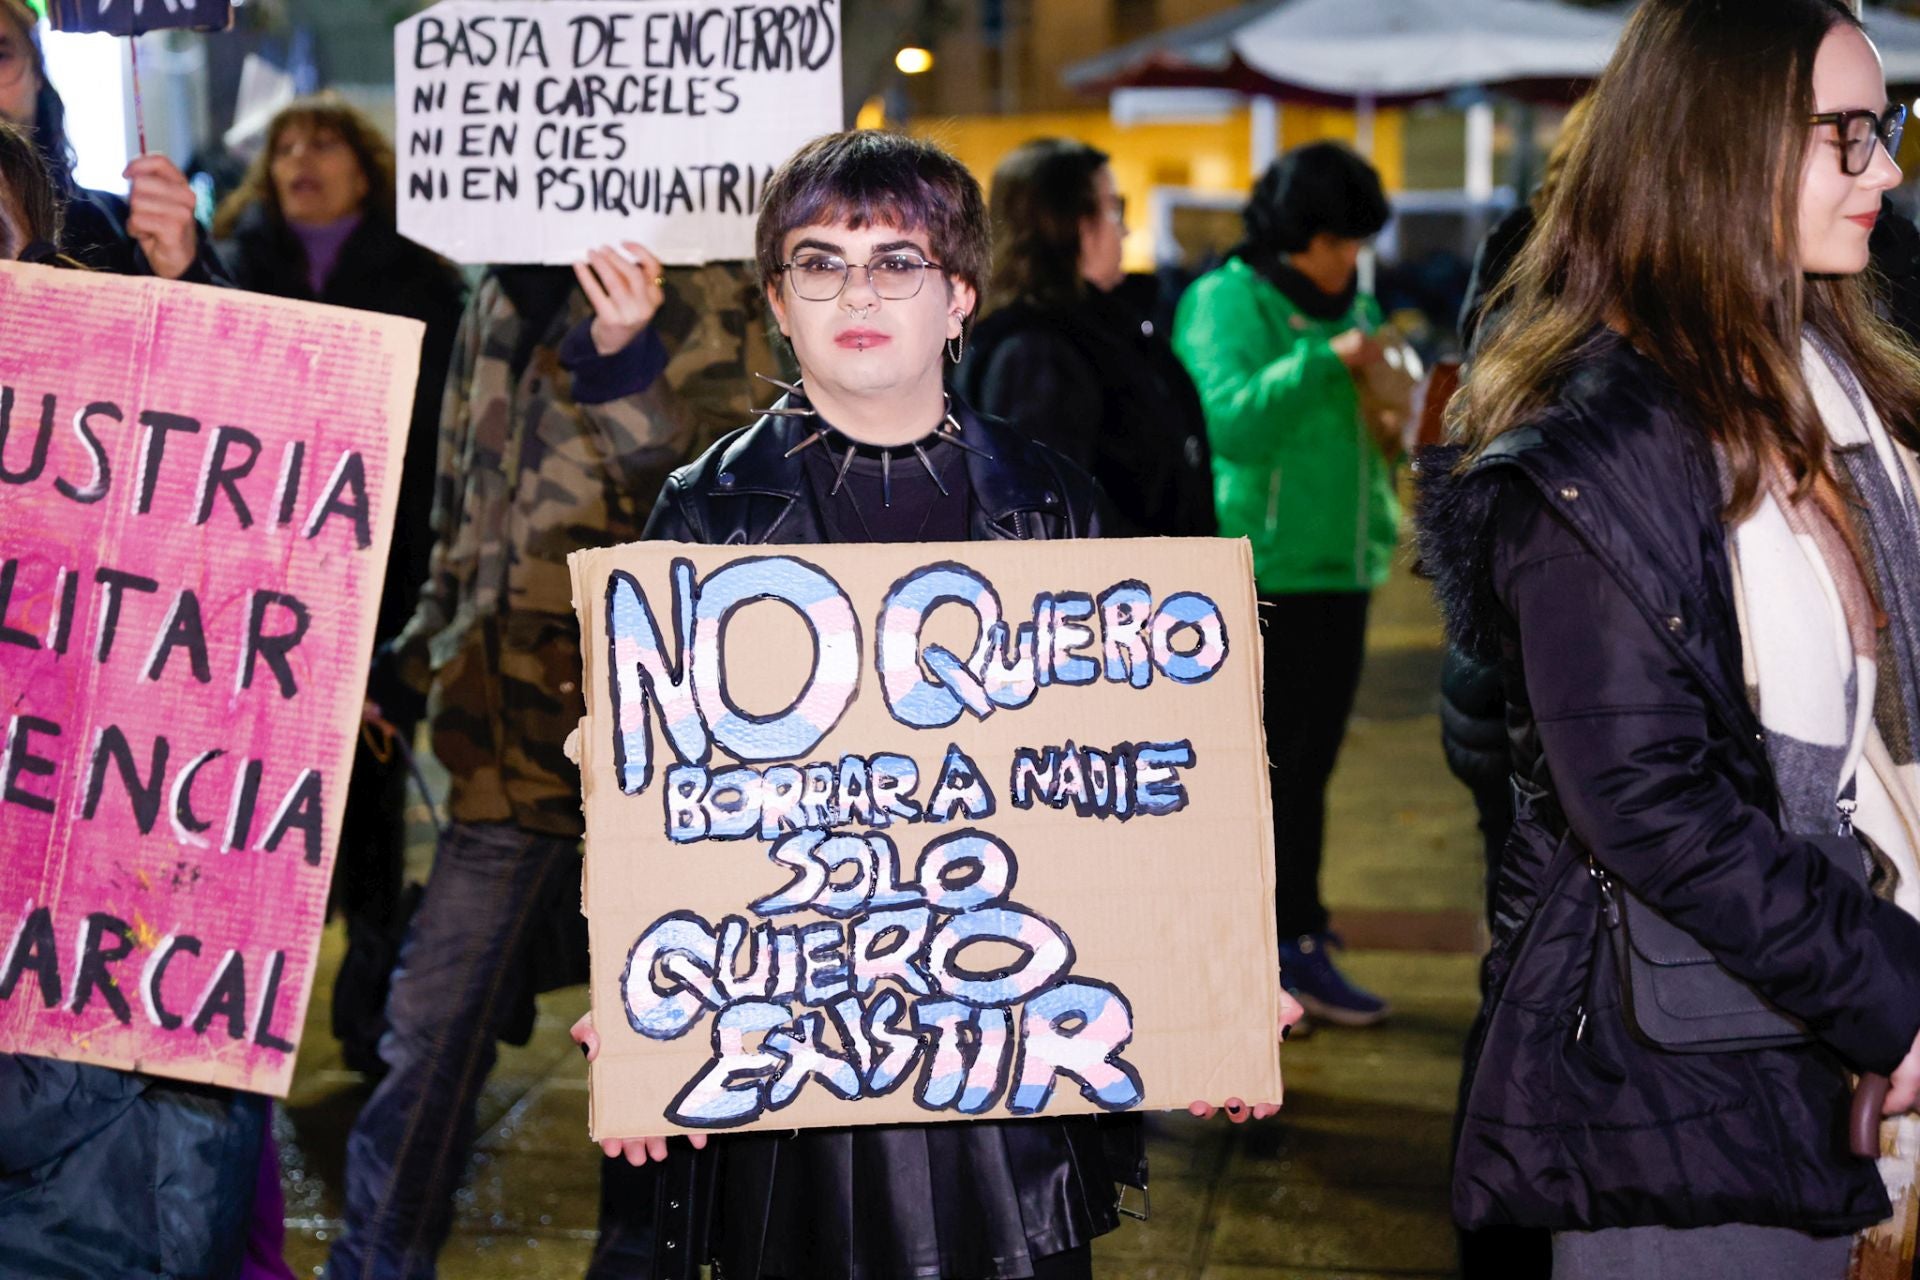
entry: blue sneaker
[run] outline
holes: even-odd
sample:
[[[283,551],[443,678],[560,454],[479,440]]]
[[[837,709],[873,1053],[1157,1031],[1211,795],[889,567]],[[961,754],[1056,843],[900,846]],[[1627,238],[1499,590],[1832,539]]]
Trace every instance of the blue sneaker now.
[[[1281,941],[1279,948],[1282,986],[1306,1009],[1310,1017],[1340,1026],[1363,1027],[1377,1024],[1387,1017],[1391,1009],[1386,1001],[1350,983],[1333,964],[1330,951],[1345,948],[1337,933],[1321,932]]]

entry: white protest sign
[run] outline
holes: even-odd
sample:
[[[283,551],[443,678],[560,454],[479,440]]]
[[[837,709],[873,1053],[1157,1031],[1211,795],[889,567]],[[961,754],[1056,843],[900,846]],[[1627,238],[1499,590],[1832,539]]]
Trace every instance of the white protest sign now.
[[[399,227],[404,235],[460,263],[569,263],[597,245],[638,239],[670,265],[751,257],[753,226],[764,186],[778,164],[809,139],[842,127],[840,12],[837,0],[727,3],[706,0],[446,0],[396,27],[396,138],[399,161]]]

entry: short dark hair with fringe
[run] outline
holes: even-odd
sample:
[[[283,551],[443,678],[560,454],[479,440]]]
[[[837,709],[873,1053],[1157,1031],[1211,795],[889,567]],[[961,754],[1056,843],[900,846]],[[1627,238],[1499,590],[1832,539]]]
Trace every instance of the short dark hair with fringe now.
[[[1377,234],[1388,222],[1391,212],[1379,175],[1372,165],[1346,146],[1335,142],[1319,142],[1296,148],[1274,161],[1260,178],[1243,213],[1248,242],[1258,247],[1283,253],[1304,253],[1319,232],[1361,241]]]
[[[891,226],[927,234],[929,250],[950,275],[982,291],[991,267],[991,238],[985,201],[978,181],[960,161],[933,143],[889,131],[857,130],[825,135],[806,144],[780,167],[765,189],[756,227],[756,259],[763,284],[770,287],[779,279],[784,241],[792,231],[811,225]]]

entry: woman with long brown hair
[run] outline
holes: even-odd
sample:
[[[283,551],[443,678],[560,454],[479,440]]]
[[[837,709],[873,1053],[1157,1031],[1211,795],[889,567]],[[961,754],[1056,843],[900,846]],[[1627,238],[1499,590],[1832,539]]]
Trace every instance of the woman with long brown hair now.
[[[1556,1277],[1843,1277],[1909,1275],[1911,1266],[1920,1052],[1920,551],[1920,358],[1874,315],[1862,271],[1904,120],[1857,19],[1839,0],[1643,0],[1598,86],[1563,176],[1494,308],[1503,309],[1448,417],[1459,444],[1422,459],[1421,543],[1457,645],[1502,667],[1513,750],[1516,822],[1501,863],[1486,1003],[1470,1049],[1455,1152],[1454,1209],[1463,1227],[1512,1224],[1553,1230]],[[1855,1072],[1892,1077],[1884,1101],[1852,1090]]]
[[[1153,287],[1152,277],[1128,277],[1121,262],[1126,212],[1105,153],[1078,140],[1042,137],[1023,144],[1003,159],[993,174],[989,209],[994,235],[994,266],[985,316],[967,345],[969,353],[955,376],[957,389],[978,411],[1005,419],[1090,472],[1105,491],[1126,532],[1146,536],[1212,536],[1217,530],[1204,413],[1190,377],[1147,316],[1150,301],[1135,286]]]

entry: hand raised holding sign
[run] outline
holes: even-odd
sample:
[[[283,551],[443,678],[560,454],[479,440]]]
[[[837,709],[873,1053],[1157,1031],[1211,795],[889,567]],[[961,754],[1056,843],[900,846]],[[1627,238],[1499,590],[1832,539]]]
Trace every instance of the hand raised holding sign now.
[[[164,155],[148,154],[133,160],[122,173],[131,183],[127,230],[143,250],[156,277],[179,280],[192,265],[198,255],[198,225],[195,217],[196,197],[182,171]]]
[[[589,251],[586,261],[575,263],[572,270],[596,312],[590,333],[596,350],[602,356],[613,355],[626,347],[645,331],[664,299],[664,280],[662,264],[647,248],[629,240],[617,248],[606,246]]]

